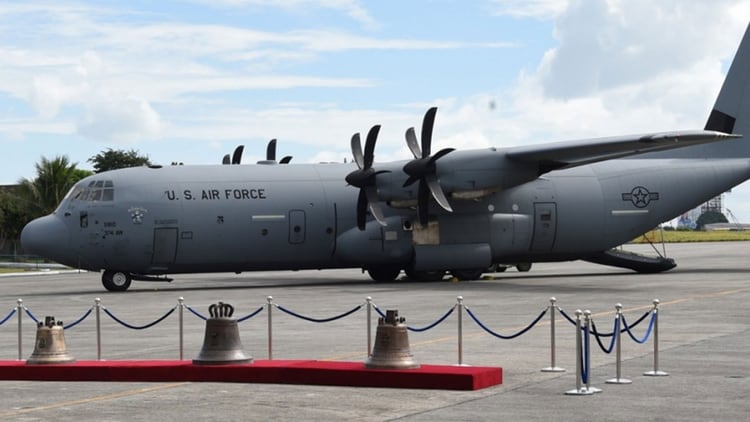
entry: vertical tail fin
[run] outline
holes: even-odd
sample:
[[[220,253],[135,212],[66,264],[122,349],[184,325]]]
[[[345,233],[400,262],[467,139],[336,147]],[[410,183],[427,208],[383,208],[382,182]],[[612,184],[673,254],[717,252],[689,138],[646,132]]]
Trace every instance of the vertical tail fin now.
[[[750,157],[750,24],[745,32],[704,129],[729,133],[740,134],[745,137],[729,141],[678,149],[667,152],[654,154],[653,157],[672,158],[735,158]]]
[[[746,138],[750,137],[750,26],[748,26],[725,79],[719,95],[711,112],[705,127],[706,130],[714,130],[729,133],[744,134]]]

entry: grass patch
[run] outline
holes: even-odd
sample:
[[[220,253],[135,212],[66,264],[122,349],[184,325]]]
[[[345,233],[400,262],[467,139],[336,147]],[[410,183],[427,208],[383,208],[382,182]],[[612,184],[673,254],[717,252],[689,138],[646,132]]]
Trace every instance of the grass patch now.
[[[750,230],[738,231],[678,231],[672,230],[666,231],[652,230],[633,240],[633,243],[648,243],[649,240],[655,243],[662,243],[662,233],[664,242],[670,243],[685,242],[713,242],[736,241],[750,241]]]

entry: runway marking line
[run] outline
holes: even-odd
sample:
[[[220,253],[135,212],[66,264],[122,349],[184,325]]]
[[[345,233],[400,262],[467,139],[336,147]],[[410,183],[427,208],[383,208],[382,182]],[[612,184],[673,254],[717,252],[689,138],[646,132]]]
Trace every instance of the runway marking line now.
[[[188,384],[187,382],[181,382],[162,385],[135,389],[114,393],[81,399],[49,404],[48,405],[19,409],[4,413],[0,413],[0,417],[12,416],[40,411],[48,410],[91,403],[116,399],[163,390],[174,388]]]

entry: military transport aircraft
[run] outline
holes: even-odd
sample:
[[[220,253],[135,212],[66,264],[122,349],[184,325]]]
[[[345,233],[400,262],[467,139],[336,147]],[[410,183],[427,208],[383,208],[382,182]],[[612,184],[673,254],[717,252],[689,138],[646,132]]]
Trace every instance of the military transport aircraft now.
[[[474,279],[496,264],[513,264],[526,271],[533,262],[583,260],[646,272],[660,272],[676,266],[671,259],[630,255],[614,248],[750,178],[750,141],[735,134],[750,133],[750,32],[746,32],[704,130],[655,133],[516,147],[458,151],[451,148],[431,151],[435,107],[426,112],[419,137],[413,128],[406,131],[406,142],[415,159],[395,162],[375,162],[374,155],[379,126],[371,127],[362,146],[359,133],[351,137],[353,163],[321,164],[287,164],[291,158],[275,161],[275,140],[269,147],[267,161],[241,166],[241,148],[223,160],[227,165],[154,166],[102,172],[79,181],[51,215],[31,221],[23,230],[21,240],[25,251],[77,268],[102,272],[103,287],[112,291],[126,291],[133,280],[164,281],[168,274],[342,268],[362,268],[375,280],[394,280],[402,271],[416,280],[440,279],[448,272],[461,279]]]

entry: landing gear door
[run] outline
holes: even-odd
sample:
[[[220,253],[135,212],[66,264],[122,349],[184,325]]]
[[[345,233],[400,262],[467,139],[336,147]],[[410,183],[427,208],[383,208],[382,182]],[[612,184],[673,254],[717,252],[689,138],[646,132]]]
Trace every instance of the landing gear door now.
[[[156,228],[154,231],[154,238],[152,264],[160,266],[169,265],[174,263],[177,251],[177,242],[178,228]]]
[[[546,252],[551,251],[554,245],[556,233],[556,221],[557,217],[556,208],[556,203],[548,202],[534,203],[534,227],[531,248],[531,252]]]

